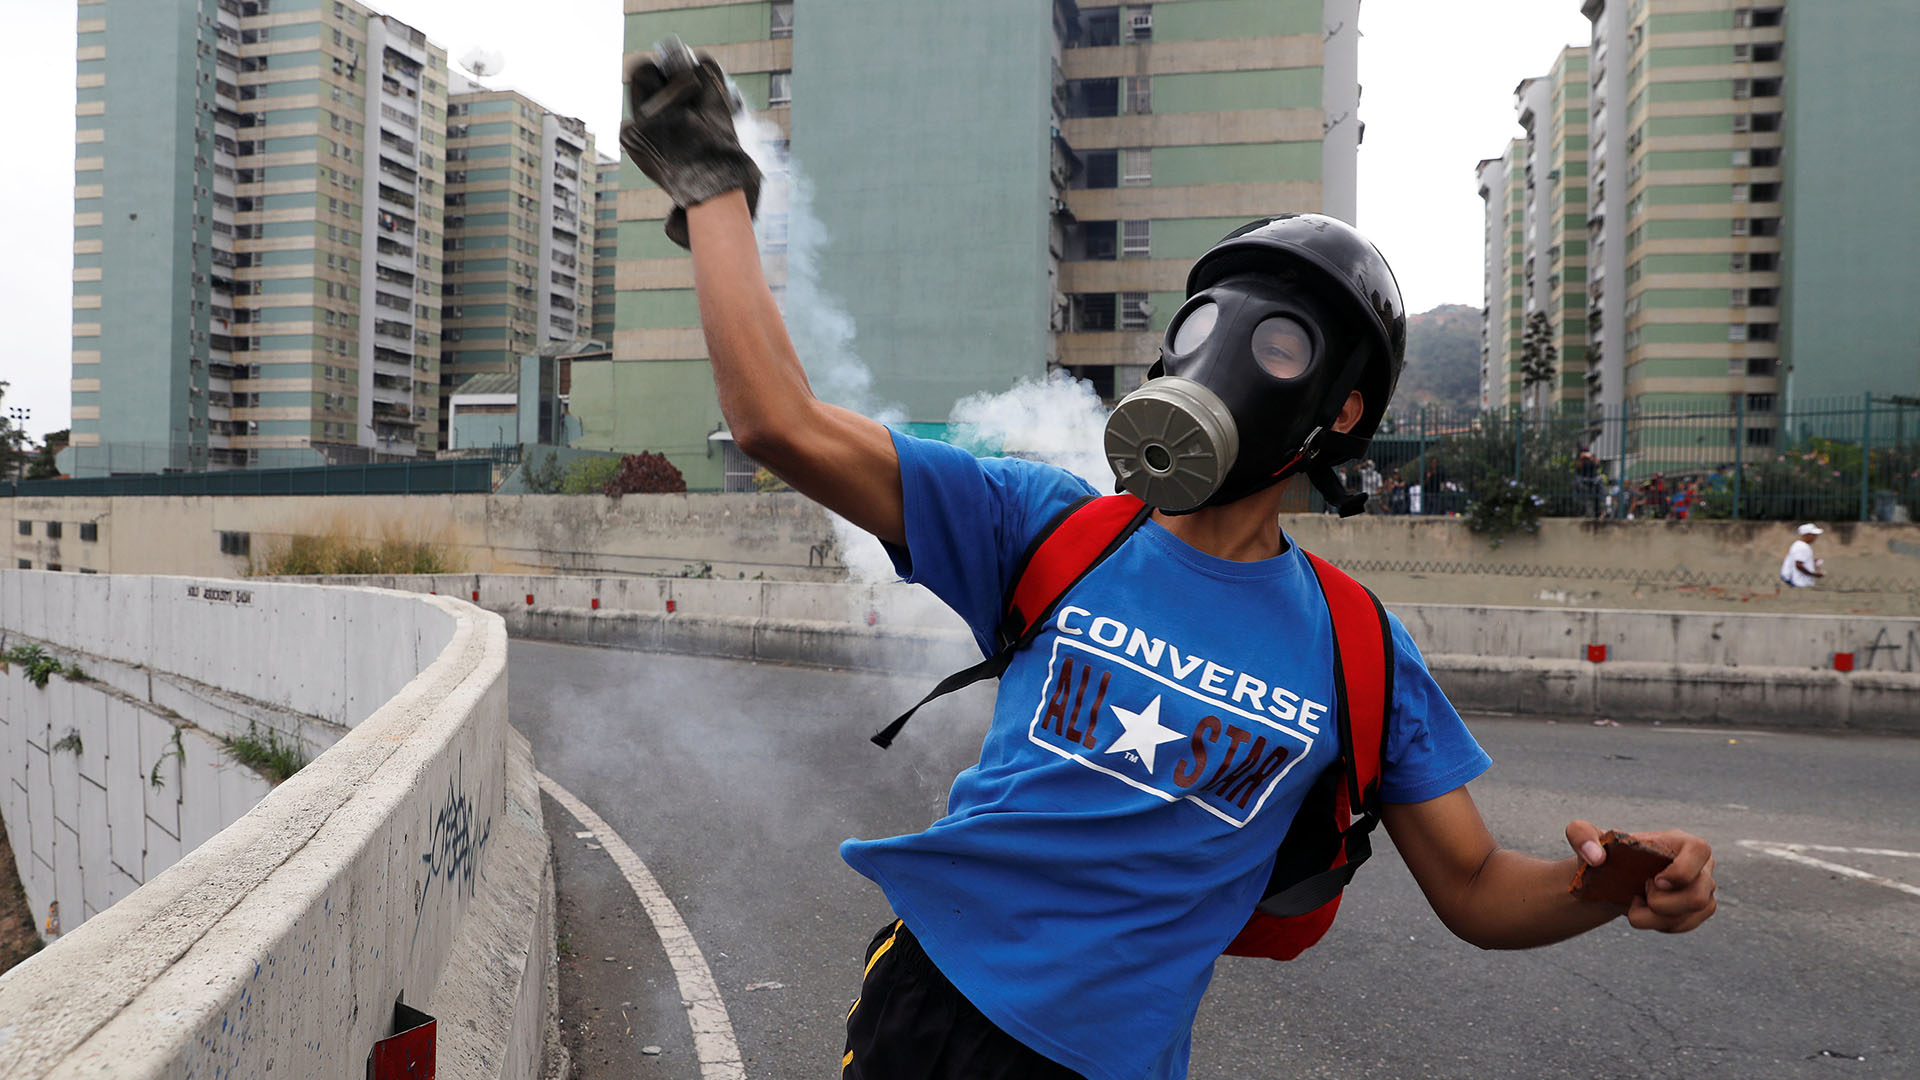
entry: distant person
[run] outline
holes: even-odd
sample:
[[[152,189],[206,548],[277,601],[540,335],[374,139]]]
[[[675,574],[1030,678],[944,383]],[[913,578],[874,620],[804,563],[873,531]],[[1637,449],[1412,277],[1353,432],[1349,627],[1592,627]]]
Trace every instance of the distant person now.
[[[1600,512],[1601,480],[1599,464],[1589,447],[1579,447],[1574,467],[1576,500],[1581,517],[1598,517]]]
[[[1404,365],[1405,317],[1399,289],[1381,253],[1349,225],[1325,216],[1285,214],[1244,224],[1199,258],[1147,384],[1115,409],[1206,419],[1238,444],[1203,471],[1157,467],[1170,451],[1141,428],[1110,423],[1108,438],[1135,448],[1108,458],[1125,493],[1100,506],[1130,513],[1132,530],[1035,625],[1027,648],[999,651],[1004,599],[1035,536],[1096,488],[1063,469],[916,438],[815,398],[763,273],[751,215],[761,175],[736,138],[725,72],[674,40],[632,68],[622,147],[673,203],[666,233],[687,248],[720,408],[742,450],[803,493],[881,539],[903,578],[924,585],[964,618],[985,655],[1006,657],[978,763],[954,779],[945,815],[920,832],[842,844],[842,858],[878,885],[895,911],[866,951],[861,995],[847,1012],[842,1080],[1178,1080],[1186,1076],[1193,1021],[1216,964],[1262,900],[1281,843],[1315,786],[1344,801],[1353,771],[1337,765],[1352,726],[1336,692],[1336,641],[1314,567],[1278,524],[1287,478],[1304,473],[1329,499],[1343,496],[1332,467],[1364,456]],[[1485,949],[1544,946],[1622,919],[1641,931],[1687,932],[1714,914],[1712,849],[1683,831],[1651,834],[1675,854],[1637,889],[1589,900],[1568,891],[1575,869],[1608,861],[1591,822],[1568,823],[1564,858],[1544,859],[1499,846],[1467,791],[1490,762],[1434,680],[1400,622],[1382,610],[1384,744],[1379,780],[1363,792],[1432,908],[1456,935]]]
[[[1810,587],[1826,576],[1823,570],[1823,561],[1813,555],[1812,544],[1825,531],[1812,522],[1798,526],[1798,539],[1792,544],[1780,570],[1781,580],[1794,588]]]

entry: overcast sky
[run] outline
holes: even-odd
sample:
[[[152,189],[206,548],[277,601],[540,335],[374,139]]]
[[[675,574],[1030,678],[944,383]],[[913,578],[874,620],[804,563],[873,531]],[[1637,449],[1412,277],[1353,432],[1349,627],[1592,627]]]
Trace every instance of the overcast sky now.
[[[1366,141],[1360,156],[1359,225],[1387,253],[1415,313],[1443,303],[1481,303],[1481,209],[1472,174],[1477,160],[1498,154],[1517,131],[1511,92],[1522,78],[1547,72],[1561,46],[1586,41],[1587,25],[1574,0],[1363,0],[1361,70]],[[0,187],[0,379],[10,383],[4,403],[33,410],[27,429],[36,436],[69,424],[71,219],[76,8],[72,0],[0,0],[8,33],[0,38],[0,66],[33,109],[17,113]],[[504,54],[505,68],[489,83],[522,91],[556,111],[581,117],[610,153],[618,117],[622,21],[620,0],[376,0],[375,6],[422,29],[456,60],[477,47]]]

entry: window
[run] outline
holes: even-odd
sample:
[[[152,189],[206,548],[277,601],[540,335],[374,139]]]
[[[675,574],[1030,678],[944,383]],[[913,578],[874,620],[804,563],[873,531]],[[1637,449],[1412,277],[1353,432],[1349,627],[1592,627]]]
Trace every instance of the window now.
[[[1736,79],[1733,83],[1732,95],[1734,99],[1739,100],[1749,99],[1754,96],[1752,79]]]
[[[17,523],[17,531],[20,536],[32,536],[32,524],[30,520],[22,520]]]
[[[1097,149],[1083,152],[1081,156],[1082,169],[1075,187],[1089,189],[1110,189],[1119,186],[1119,150]]]
[[[1117,250],[1117,223],[1113,221],[1082,221],[1070,227],[1067,258],[1074,259],[1104,261],[1116,258]]]
[[[1126,76],[1126,113],[1134,115],[1152,113],[1151,76],[1147,75]]]
[[[55,521],[47,521],[45,528],[45,534],[48,539],[58,539],[62,537],[63,533],[63,527],[61,522]]]
[[[1120,293],[1120,309],[1121,329],[1129,331],[1144,331],[1150,329],[1152,309],[1148,294],[1143,292]]]
[[[1771,447],[1774,443],[1774,429],[1762,427],[1746,428],[1746,445],[1756,447]]]
[[[1145,256],[1150,254],[1151,249],[1150,230],[1151,222],[1146,220],[1130,220],[1122,223],[1121,235],[1122,239],[1121,246],[1122,254],[1130,256]]]
[[[1068,114],[1069,118],[1110,117],[1119,115],[1120,103],[1120,82],[1115,78],[1070,79],[1067,85],[1068,95]]]
[[[771,12],[769,38],[791,38],[793,33],[793,3],[789,0],[776,0],[771,5]]]
[[[1150,184],[1152,179],[1151,160],[1151,150],[1147,148],[1129,148],[1121,151],[1122,172],[1122,183],[1128,185],[1137,185]]]
[[[1749,62],[1752,58],[1752,46],[1749,44],[1735,44],[1733,47],[1733,59],[1737,62]]]
[[[45,569],[50,572],[59,572],[63,569],[62,564],[56,563],[48,563]]]
[[[1729,300],[1730,306],[1737,307],[1744,307],[1748,305],[1749,299],[1749,294],[1747,289],[1741,288],[1735,288],[1730,290]]]
[[[1106,332],[1116,329],[1116,293],[1095,293],[1091,294],[1075,294],[1070,298],[1073,312],[1072,328],[1076,332]]]
[[[1737,133],[1749,132],[1751,129],[1751,116],[1748,114],[1737,114],[1732,117],[1732,130]]]
[[[1769,393],[1751,393],[1746,395],[1746,408],[1748,412],[1765,413],[1772,413],[1775,409],[1776,395]]]
[[[792,75],[791,71],[776,71],[769,74],[769,106],[788,105],[791,101],[791,83]]]
[[[1738,237],[1750,235],[1750,223],[1749,219],[1734,219],[1731,224],[1732,230],[1732,235]]]
[[[1126,40],[1135,43],[1145,43],[1152,41],[1153,17],[1151,6],[1136,5],[1127,8],[1125,22]]]
[[[1748,341],[1748,328],[1746,324],[1730,324],[1727,329],[1727,340],[1732,343],[1741,343]]]
[[[79,525],[79,539],[84,542],[98,542],[98,530],[97,523],[87,522]]]
[[[32,564],[30,560],[24,559],[18,559],[16,562],[17,568],[25,570],[32,569]]]

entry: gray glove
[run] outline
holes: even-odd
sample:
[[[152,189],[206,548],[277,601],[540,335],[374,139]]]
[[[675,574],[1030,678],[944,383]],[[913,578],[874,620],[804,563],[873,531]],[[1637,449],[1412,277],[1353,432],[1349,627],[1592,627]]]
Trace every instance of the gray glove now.
[[[675,204],[664,225],[667,237],[683,248],[690,248],[684,209],[734,190],[743,190],[751,213],[756,210],[762,174],[741,146],[731,118],[740,103],[720,66],[709,56],[697,56],[676,37],[669,37],[653,55],[638,62],[627,77],[632,118],[622,126],[620,143],[637,167],[671,196]]]

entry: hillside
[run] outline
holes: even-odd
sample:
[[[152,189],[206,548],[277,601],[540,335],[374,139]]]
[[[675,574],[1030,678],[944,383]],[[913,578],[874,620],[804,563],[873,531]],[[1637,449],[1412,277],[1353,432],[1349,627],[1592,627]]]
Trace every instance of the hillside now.
[[[1424,404],[1443,409],[1475,410],[1479,404],[1481,309],[1466,305],[1449,304],[1409,317],[1406,363],[1394,400],[1394,412],[1403,413]]]

